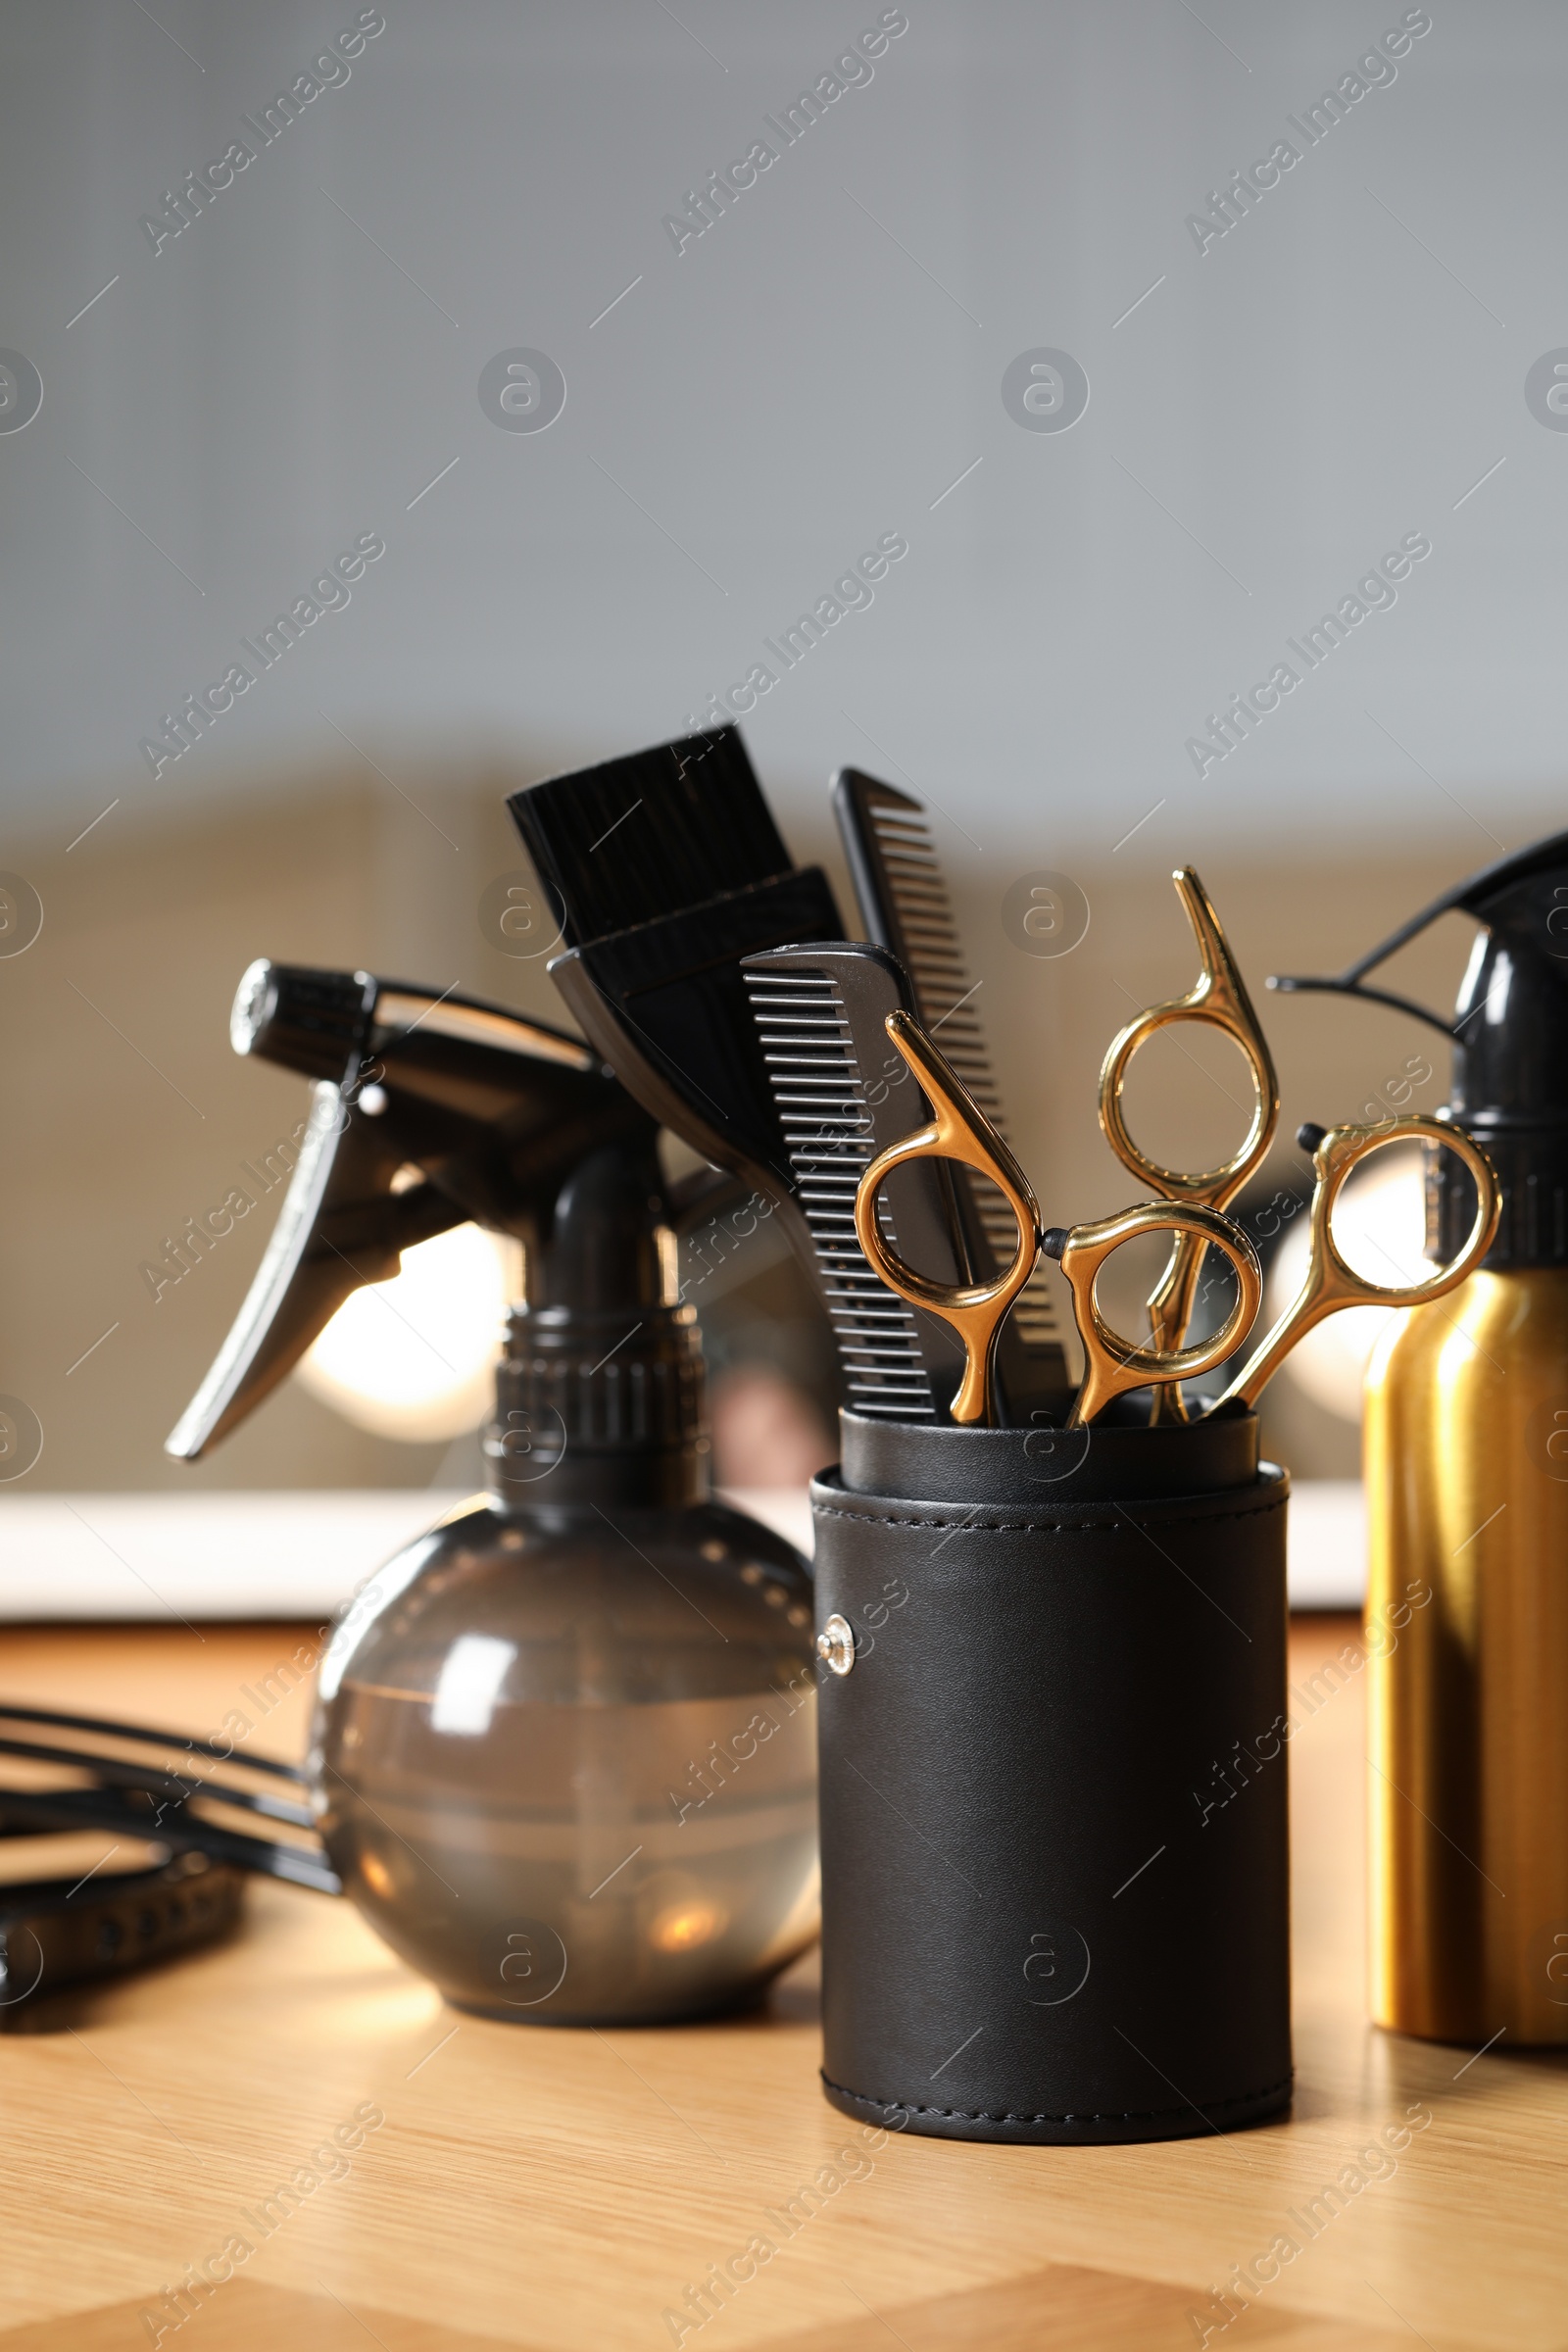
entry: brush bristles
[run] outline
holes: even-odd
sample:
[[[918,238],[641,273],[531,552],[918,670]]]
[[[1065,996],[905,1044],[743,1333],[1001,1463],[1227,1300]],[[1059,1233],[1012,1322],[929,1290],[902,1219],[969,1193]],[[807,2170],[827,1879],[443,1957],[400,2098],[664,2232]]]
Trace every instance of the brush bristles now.
[[[566,943],[585,945],[659,916],[671,915],[791,870],[793,862],[772,819],[737,730],[726,728],[683,739],[555,778],[511,797],[510,808],[542,878],[564,908]]]

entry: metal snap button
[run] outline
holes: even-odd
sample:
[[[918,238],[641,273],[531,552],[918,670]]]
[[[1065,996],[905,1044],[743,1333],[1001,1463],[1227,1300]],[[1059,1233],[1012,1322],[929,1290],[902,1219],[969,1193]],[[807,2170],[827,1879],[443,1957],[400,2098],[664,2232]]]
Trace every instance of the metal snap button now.
[[[816,1652],[832,1673],[840,1677],[849,1675],[855,1663],[856,1653],[854,1630],[843,1615],[836,1613],[829,1617],[817,1638]]]

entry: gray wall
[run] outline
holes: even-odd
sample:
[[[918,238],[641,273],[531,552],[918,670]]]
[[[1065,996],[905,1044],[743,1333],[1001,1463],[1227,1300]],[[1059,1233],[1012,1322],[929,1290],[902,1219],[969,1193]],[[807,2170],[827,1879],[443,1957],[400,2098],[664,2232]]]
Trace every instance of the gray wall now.
[[[1433,2],[1431,27],[1315,147],[1287,126],[1406,12],[1109,0],[1097,7],[908,0],[908,28],[718,222],[677,254],[662,220],[878,20],[877,6],[598,0],[575,8],[385,0],[386,30],[187,228],[155,254],[139,219],[227,144],[359,12],[256,3],[9,5],[0,155],[8,261],[0,340],[41,372],[42,411],[0,442],[0,661],[10,674],[1,865],[34,875],[47,922],[25,961],[0,959],[11,1302],[0,1336],[0,1388],[46,1388],[74,1350],[40,1238],[55,1200],[103,1248],[102,1289],[203,1186],[141,1064],[111,1081],[73,979],[197,1098],[209,1081],[249,1133],[221,1039],[228,985],[253,952],[365,955],[514,995],[517,975],[476,947],[472,908],[507,851],[475,795],[672,732],[890,531],[909,552],[756,708],[747,739],[798,849],[820,839],[823,777],[854,760],[934,798],[993,998],[992,1024],[1041,1187],[1099,1160],[1086,1074],[1124,1010],[1125,956],[1042,1070],[1042,968],[1007,956],[997,909],[1014,875],[1047,864],[1081,873],[1108,938],[1168,900],[1167,870],[1188,858],[1249,892],[1230,917],[1258,962],[1341,959],[1442,879],[1559,823],[1565,437],[1526,406],[1526,371],[1568,339],[1561,265],[1568,23],[1556,9]],[[365,531],[387,553],[156,783],[137,743]],[[1242,746],[1199,778],[1185,742],[1411,532],[1432,552]],[[503,431],[479,406],[480,369],[517,346],[545,351],[565,375],[565,409],[543,433]],[[1092,392],[1070,431],[1023,430],[1001,397],[1008,364],[1043,346],[1073,355]],[[1289,136],[1306,152],[1248,216],[1200,254],[1185,220],[1228,174]],[[129,1483],[207,1335],[165,1363],[113,1474]],[[61,1390],[52,1458],[66,1483],[92,1483],[93,1416]],[[296,812],[325,779],[369,797],[328,853]],[[1375,1085],[1402,1038],[1335,1026],[1345,1085]],[[388,1475],[361,1456],[258,1450],[248,1475]],[[1178,924],[1159,916],[1149,970],[1177,986],[1187,961]]]
[[[0,164],[9,230],[5,334],[43,373],[42,415],[0,454],[10,547],[4,641],[24,690],[10,739],[11,788],[83,823],[113,791],[147,792],[135,745],[163,709],[203,684],[359,530],[385,533],[387,559],[175,771],[183,801],[221,793],[231,760],[334,750],[319,711],[384,747],[522,743],[545,761],[656,737],[731,680],[882,531],[906,532],[910,556],[759,709],[752,740],[786,808],[869,737],[941,797],[958,795],[987,857],[1109,843],[1165,795],[1135,855],[1163,861],[1239,830],[1425,828],[1448,815],[1446,788],[1509,841],[1550,816],[1560,765],[1558,671],[1567,441],[1526,411],[1525,370],[1567,336],[1560,267],[1568,22],[1558,9],[1436,3],[1431,32],[1230,233],[1200,254],[1184,220],[1404,14],[1346,4],[1293,11],[1129,0],[1089,8],[909,0],[909,30],[715,226],[677,256],[661,221],[707,170],[727,163],[880,12],[812,0],[774,10],[692,0],[678,24],[653,0],[556,8],[386,2],[387,31],[187,229],[155,257],[137,220],[301,71],[357,10],[173,0],[154,12],[190,57],[132,6],[11,4]],[[1200,787],[1183,743],[1408,531],[1435,549],[1399,595]],[[514,346],[542,347],[566,375],[565,412],[542,436],[497,430],[475,398],[484,361]],[[999,397],[1006,364],[1041,345],[1070,351],[1092,383],[1088,414],[1064,435],[1020,430]],[[407,504],[454,457],[458,467],[409,514]]]

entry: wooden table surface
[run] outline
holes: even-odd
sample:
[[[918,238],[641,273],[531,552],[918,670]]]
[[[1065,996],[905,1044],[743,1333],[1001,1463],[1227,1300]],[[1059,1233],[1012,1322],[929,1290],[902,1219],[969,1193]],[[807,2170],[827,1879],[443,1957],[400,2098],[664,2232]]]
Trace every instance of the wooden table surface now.
[[[182,2352],[481,2352],[484,2347],[627,2352],[675,2340],[662,2312],[752,2236],[856,2132],[819,2095],[815,1955],[790,1971],[760,2013],[682,2029],[588,2032],[460,2019],[382,1946],[347,1904],[270,1884],[252,1893],[247,1930],[220,1948],[67,2001],[50,2032],[0,2035],[4,2198],[0,2352],[116,2352],[160,2341]],[[1568,2347],[1568,2058],[1467,2052],[1380,2035],[1362,2016],[1362,1677],[1319,1697],[1292,1745],[1298,2093],[1292,2119],[1250,2132],[1141,2147],[1017,2149],[894,2136],[688,2344],[721,2352],[765,2343],[798,2352],[949,2352],[958,2346],[1150,2352],[1199,2343],[1407,2352],[1410,2346]],[[7,1632],[5,1692],[206,1730],[296,1644],[291,1628]],[[365,2106],[382,2122],[177,2328],[162,2292],[236,2236],[262,2239],[245,2218]],[[1383,2129],[1416,2108],[1431,2119],[1398,2153],[1356,2168],[1371,2178],[1226,2328],[1210,2291],[1268,2248]],[[1350,1620],[1299,1620],[1292,1638],[1296,1688],[1355,1632]],[[303,1752],[304,1694],[266,1719],[270,1753]]]

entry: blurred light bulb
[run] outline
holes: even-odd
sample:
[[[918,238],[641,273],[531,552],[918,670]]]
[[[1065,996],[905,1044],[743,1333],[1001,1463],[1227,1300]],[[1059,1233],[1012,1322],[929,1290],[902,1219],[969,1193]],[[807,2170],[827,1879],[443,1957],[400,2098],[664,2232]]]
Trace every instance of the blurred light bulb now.
[[[679,1952],[697,1948],[721,1933],[728,1923],[728,1914],[722,1905],[699,1900],[671,1906],[659,1914],[649,1929],[649,1937],[658,1949],[667,1952]]]
[[[1424,1164],[1420,1148],[1382,1152],[1341,1196],[1334,1214],[1334,1239],[1342,1256],[1360,1275],[1385,1287],[1400,1287],[1424,1280],[1433,1270],[1421,1251],[1425,1229]],[[1330,1315],[1301,1340],[1287,1359],[1280,1377],[1293,1381],[1313,1401],[1345,1421],[1360,1422],[1364,1374],[1372,1350],[1391,1318],[1410,1310],[1368,1306],[1348,1308]],[[1267,1331],[1298,1295],[1306,1271],[1309,1241],[1308,1219],[1302,1213],[1290,1229],[1270,1271],[1258,1332]]]
[[[309,1393],[371,1434],[418,1444],[447,1441],[480,1426],[492,1409],[495,1369],[506,1308],[520,1288],[516,1244],[467,1223],[404,1250],[401,1270],[392,1280],[359,1289],[342,1304],[300,1363],[297,1374]]]

